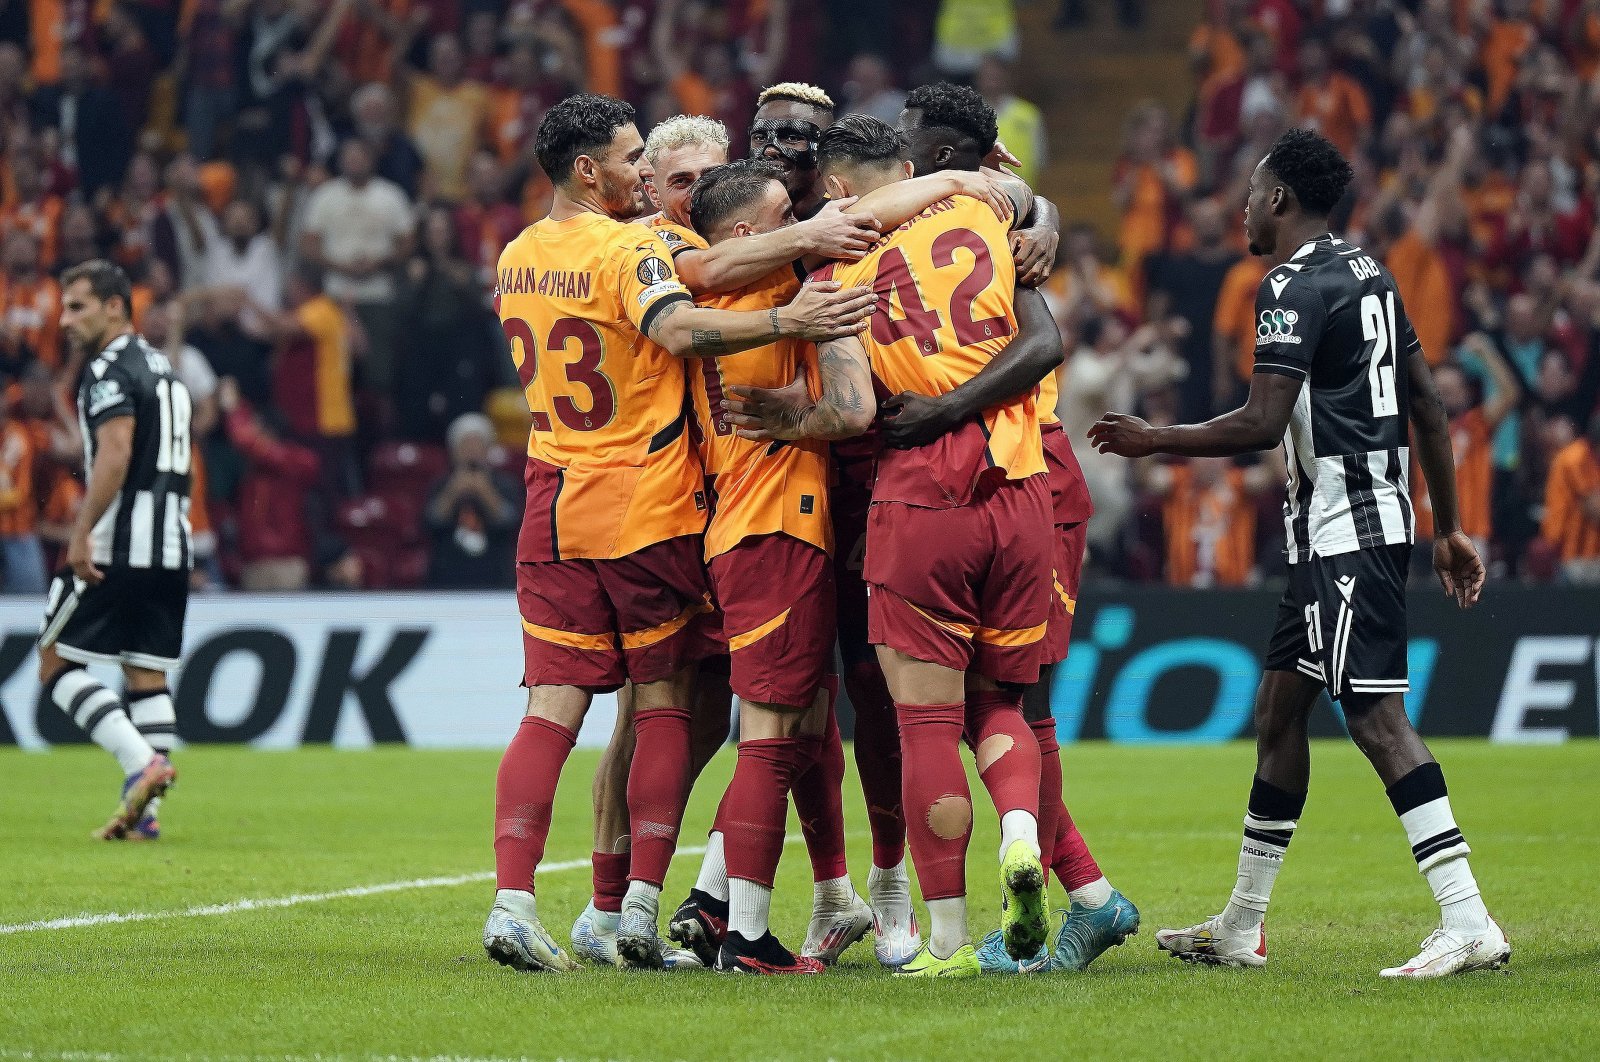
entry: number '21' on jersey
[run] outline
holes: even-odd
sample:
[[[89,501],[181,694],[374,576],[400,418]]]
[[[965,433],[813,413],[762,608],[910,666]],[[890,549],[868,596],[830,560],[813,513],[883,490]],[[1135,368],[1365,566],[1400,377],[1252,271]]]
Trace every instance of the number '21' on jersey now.
[[[1329,234],[1302,245],[1288,261],[1267,273],[1258,291],[1255,371],[1275,373],[1303,381],[1284,440],[1288,479],[1285,513],[1288,558],[1291,564],[1363,549],[1414,542],[1414,518],[1409,489],[1409,357],[1420,345],[1389,271],[1361,249]]]

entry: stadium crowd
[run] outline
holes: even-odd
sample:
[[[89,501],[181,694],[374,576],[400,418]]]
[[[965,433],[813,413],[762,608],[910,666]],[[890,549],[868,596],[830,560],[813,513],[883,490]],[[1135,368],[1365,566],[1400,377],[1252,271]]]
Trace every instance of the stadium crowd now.
[[[1000,113],[1001,136],[1032,181],[1046,158],[1039,111],[1011,93],[1008,64],[1018,53],[1016,23],[997,2],[793,4],[792,0],[330,0],[13,0],[0,6],[0,338],[0,535],[6,592],[41,591],[81,495],[70,360],[56,326],[61,269],[106,254],[135,276],[136,325],[171,356],[195,397],[197,582],[255,588],[509,585],[527,412],[488,299],[499,249],[546,208],[551,191],[530,150],[542,112],[578,87],[633,99],[645,129],[672,113],[706,114],[745,129],[760,86],[784,78],[824,83],[851,110],[893,120],[908,88],[938,73],[975,83]],[[1265,269],[1244,250],[1240,212],[1248,172],[1285,127],[1313,124],[1349,153],[1358,173],[1344,230],[1393,269],[1452,408],[1467,530],[1490,545],[1495,575],[1536,579],[1600,579],[1600,242],[1593,221],[1600,184],[1600,3],[1589,1],[1216,0],[1191,40],[1195,102],[1181,118],[1152,102],[1133,108],[1112,192],[1121,218],[1113,247],[1084,222],[1067,226],[1047,292],[1068,344],[1060,410],[1095,495],[1089,570],[1102,576],[1185,585],[1247,585],[1280,571],[1282,462],[1125,462],[1091,453],[1083,432],[1105,408],[1132,409],[1155,421],[1194,419],[1231,406],[1246,388],[1255,341],[1254,294]]]

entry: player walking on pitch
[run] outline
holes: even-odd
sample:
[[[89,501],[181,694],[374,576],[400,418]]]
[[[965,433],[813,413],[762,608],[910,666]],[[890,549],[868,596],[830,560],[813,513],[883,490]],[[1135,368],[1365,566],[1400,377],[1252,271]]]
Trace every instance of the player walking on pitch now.
[[[175,713],[165,674],[179,663],[192,555],[188,517],[190,477],[190,395],[165,356],[134,332],[130,319],[131,281],[119,266],[95,259],[67,270],[62,277],[62,328],[77,353],[85,357],[76,401],[85,454],[86,494],[69,542],[66,568],[51,583],[39,644],[40,680],[46,697],[117,759],[126,777],[118,810],[93,836],[104,839],[157,839],[155,805],[177,778],[168,756],[175,733]],[[127,685],[126,703],[84,669],[88,663],[120,664]]]
[[[1403,695],[1408,689],[1404,584],[1413,540],[1408,421],[1416,427],[1418,457],[1436,513],[1434,568],[1446,592],[1465,609],[1477,601],[1486,575],[1478,554],[1460,526],[1448,420],[1391,274],[1375,260],[1328,231],[1328,217],[1347,187],[1352,171],[1333,145],[1317,133],[1296,129],[1282,136],[1252,174],[1244,220],[1251,253],[1278,260],[1259,287],[1255,373],[1246,405],[1206,423],[1157,428],[1129,415],[1107,413],[1089,432],[1099,450],[1134,458],[1160,452],[1188,456],[1227,456],[1263,450],[1283,440],[1290,476],[1285,511],[1290,578],[1269,647],[1255,709],[1259,759],[1247,806],[1236,886],[1224,911],[1192,927],[1157,932],[1158,947],[1190,962],[1262,967],[1268,958],[1264,920],[1271,890],[1306,800],[1309,781],[1308,714],[1323,688],[1341,704],[1351,737],[1377,770],[1441,911],[1442,927],[1428,936],[1415,958],[1382,972],[1383,977],[1428,978],[1505,964],[1511,944],[1487,911],[1467,861],[1469,849],[1452,815],[1443,773],[1405,714]]]

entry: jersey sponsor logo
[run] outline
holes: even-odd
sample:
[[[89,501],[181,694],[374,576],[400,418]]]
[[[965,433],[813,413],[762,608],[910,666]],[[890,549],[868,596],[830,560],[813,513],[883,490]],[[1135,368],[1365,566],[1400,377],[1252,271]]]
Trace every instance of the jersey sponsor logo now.
[[[114,379],[100,379],[90,387],[88,398],[88,416],[94,416],[121,403],[126,397],[118,381]]]
[[[1257,347],[1278,343],[1282,343],[1298,345],[1302,343],[1302,338],[1293,334],[1293,330],[1299,319],[1298,313],[1293,310],[1278,308],[1261,311],[1257,332]]]
[[[646,258],[639,263],[636,273],[640,282],[646,285],[655,285],[670,280],[673,274],[670,265],[665,261],[653,255]]]
[[[638,306],[645,306],[658,297],[668,293],[683,290],[681,284],[674,280],[670,279],[652,284],[637,295]]]

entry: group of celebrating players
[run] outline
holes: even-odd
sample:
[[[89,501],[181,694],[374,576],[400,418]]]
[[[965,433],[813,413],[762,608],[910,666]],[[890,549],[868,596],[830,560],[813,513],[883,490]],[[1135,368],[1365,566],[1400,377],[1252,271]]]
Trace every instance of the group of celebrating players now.
[[[879,962],[910,978],[1082,969],[1139,928],[1139,911],[1104,878],[1065,806],[1048,671],[1067,654],[1091,499],[1053,409],[1063,342],[1036,286],[1054,259],[1055,208],[997,169],[996,117],[975,91],[942,83],[912,91],[896,129],[859,114],[838,118],[820,89],[785,83],[762,92],[744,160],[728,162],[729,133],[706,117],[674,117],[641,138],[627,103],[579,94],[551,108],[537,133],[538,160],[556,187],[551,212],[512,241],[499,260],[496,306],[532,412],[517,579],[529,700],[497,775],[495,825],[497,891],[482,940],[495,961],[522,970],[567,971],[577,964],[539,921],[534,889],[560,774],[595,692],[619,690],[616,732],[594,778],[593,897],[572,928],[573,951],[591,962],[637,968],[699,966],[755,974],[816,974],[872,931]],[[1326,138],[1294,129],[1256,167],[1244,216],[1251,251],[1277,262],[1260,285],[1255,375],[1246,405],[1203,424],[1156,427],[1110,412],[1089,433],[1095,447],[1118,455],[1230,456],[1284,444],[1290,476],[1284,510],[1291,571],[1254,708],[1258,749],[1232,897],[1218,916],[1155,936],[1160,949],[1190,962],[1263,967],[1266,905],[1309,793],[1308,715],[1326,689],[1384,785],[1442,915],[1417,956],[1383,975],[1418,979],[1504,965],[1511,946],[1484,906],[1439,766],[1406,717],[1405,577],[1414,534],[1408,482],[1413,446],[1433,500],[1436,574],[1462,608],[1478,600],[1484,568],[1459,524],[1448,422],[1390,273],[1327,229],[1351,170]],[[119,761],[126,779],[119,808],[97,837],[155,839],[155,806],[173,782],[174,711],[166,677],[180,656],[190,551],[188,394],[165,358],[132,330],[128,277],[112,263],[90,262],[63,275],[63,326],[82,364],[78,394],[88,493],[40,632],[40,675],[46,697]],[[693,781],[726,737],[733,695],[739,698],[737,759],[693,889],[660,933],[660,893]],[[1000,820],[1001,926],[975,947],[968,936],[966,857],[974,819],[961,745],[967,744]],[[768,910],[792,797],[815,877],[811,924],[798,956],[771,933]],[[846,766],[834,709],[841,676],[856,711],[855,751],[873,839],[866,899],[847,875],[841,788]],[[1065,886],[1071,907],[1049,940],[1048,872]],[[128,691],[121,697],[85,670],[92,662],[121,665]],[[930,925],[924,940],[913,909],[907,847]]]

